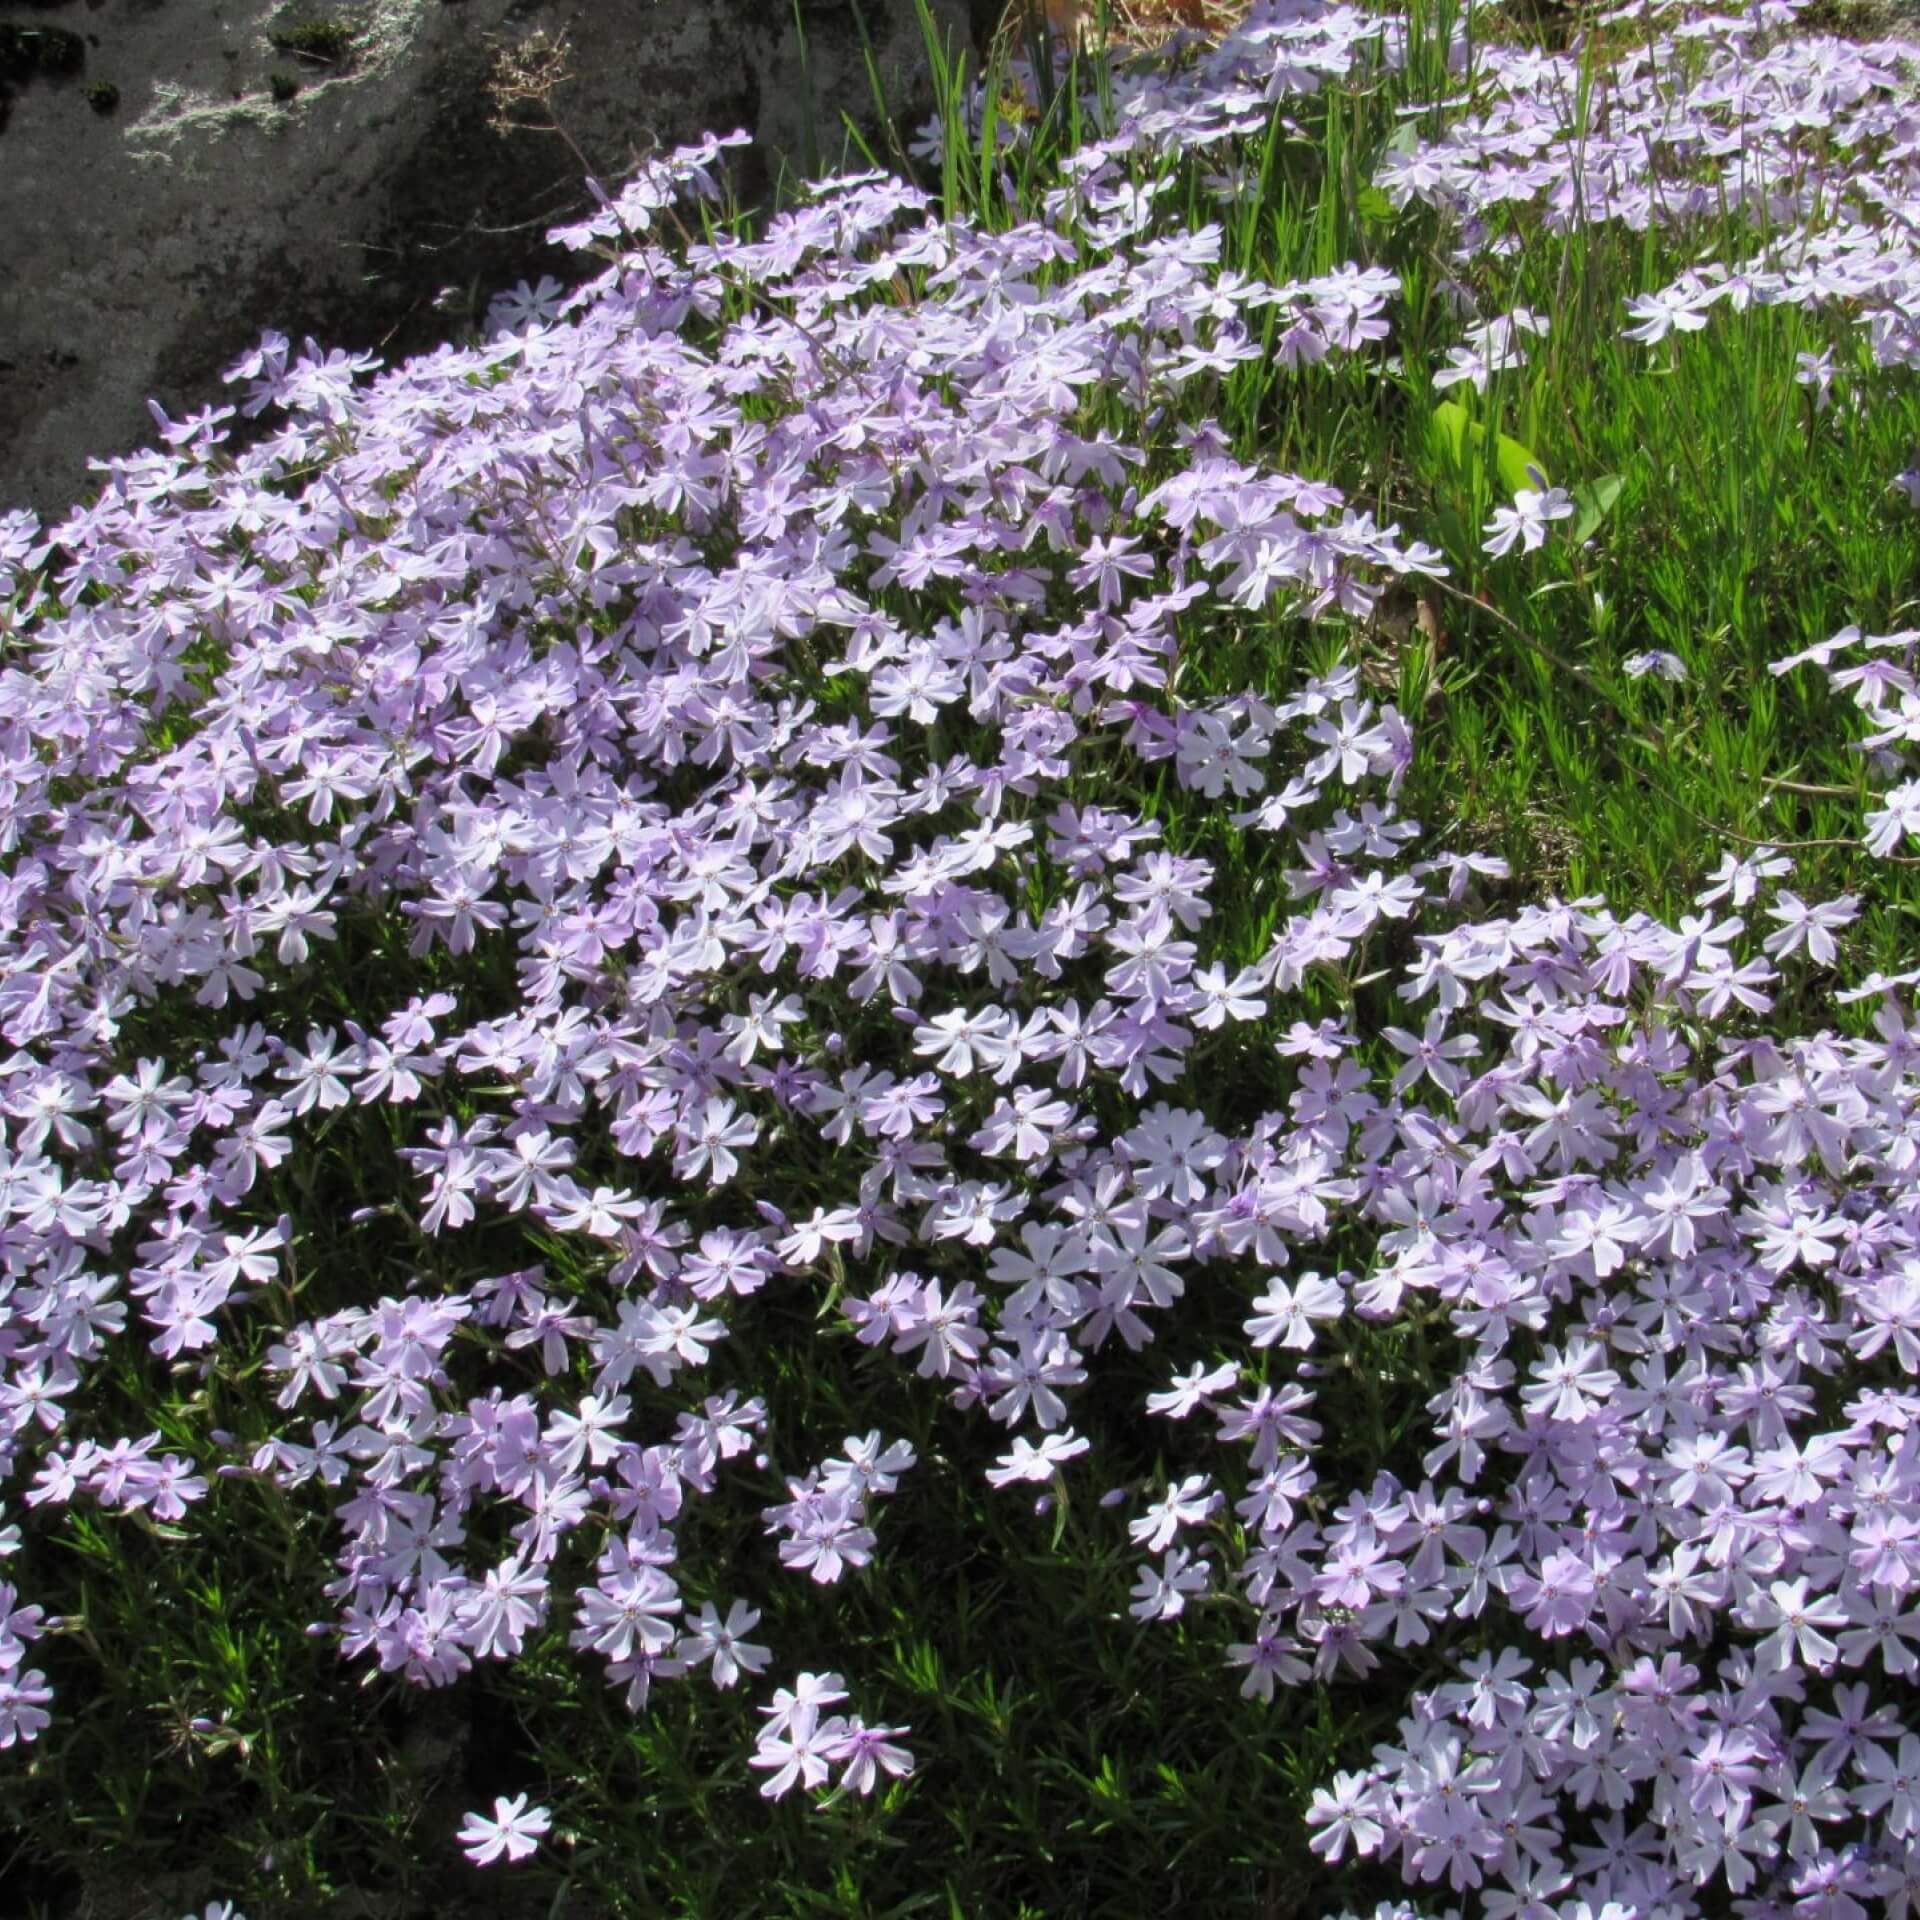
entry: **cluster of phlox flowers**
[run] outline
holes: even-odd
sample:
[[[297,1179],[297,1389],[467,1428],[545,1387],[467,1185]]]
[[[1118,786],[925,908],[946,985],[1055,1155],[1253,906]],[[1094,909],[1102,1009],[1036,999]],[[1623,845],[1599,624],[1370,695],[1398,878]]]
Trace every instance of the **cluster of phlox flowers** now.
[[[1437,136],[1385,156],[1376,182],[1399,208],[1422,204],[1444,214],[1455,260],[1466,271],[1489,243],[1491,226],[1519,215],[1551,234],[1579,228],[1700,232],[1708,247],[1744,240],[1737,258],[1704,258],[1669,284],[1629,300],[1620,331],[1628,341],[1680,349],[1721,309],[1785,306],[1839,318],[1835,342],[1858,338],[1882,370],[1920,365],[1920,262],[1907,231],[1913,201],[1916,125],[1905,69],[1913,48],[1898,39],[1856,44],[1821,37],[1796,24],[1799,0],[1761,0],[1740,12],[1682,19],[1672,4],[1653,10],[1673,21],[1666,31],[1610,61],[1582,111],[1582,49],[1478,48],[1475,99]],[[1539,317],[1522,308],[1476,327],[1433,376],[1436,387],[1467,380],[1483,391],[1489,375],[1525,363],[1519,336],[1546,331]],[[1823,409],[1839,397],[1832,347],[1800,355],[1797,377]],[[1635,6],[1595,20],[1596,28],[1649,16]],[[1676,90],[1671,76],[1690,64],[1693,76]],[[1822,141],[1845,162],[1815,155]]]
[[[913,1755],[896,1741],[905,1728],[868,1725],[859,1715],[823,1714],[822,1710],[848,1698],[840,1674],[801,1673],[792,1689],[777,1689],[770,1704],[759,1711],[766,1717],[749,1764],[767,1774],[759,1789],[764,1798],[779,1798],[798,1786],[813,1788],[825,1786],[834,1767],[841,1768],[837,1788],[867,1796],[884,1777],[904,1778],[914,1771]]]
[[[1233,158],[1288,98],[1395,56],[1395,29],[1347,7],[1268,6],[1176,74],[1131,73],[1040,222],[980,232],[877,173],[830,180],[756,239],[686,240],[670,207],[714,190],[721,140],[656,161],[561,237],[601,271],[503,307],[491,339],[388,370],[269,336],[232,377],[269,436],[230,451],[225,408],[173,423],[59,525],[1,518],[0,1026],[5,1234],[0,1477],[32,1516],[77,1505],[189,1523],[220,1481],[259,1475],[331,1516],[335,1556],[313,1585],[343,1657],[433,1687],[560,1632],[637,1714],[658,1685],[732,1690],[773,1665],[732,1564],[680,1550],[689,1502],[755,1513],[795,1582],[886,1579],[890,1502],[938,1467],[887,1434],[781,1434],[754,1379],[770,1311],[835,1300],[819,1339],[872,1349],[950,1415],[998,1429],[983,1499],[1115,1493],[1136,1565],[1114,1609],[1209,1637],[1242,1692],[1392,1684],[1420,1660],[1396,1738],[1313,1795],[1315,1850],[1376,1858],[1500,1913],[1853,1913],[1920,1884],[1909,1682],[1920,1656],[1920,1050],[1898,982],[1874,981],[1871,1038],[1773,1028],[1842,969],[1857,901],[1802,898],[1784,854],[1735,854],[1676,928],[1587,899],[1488,904],[1501,862],[1437,845],[1397,806],[1414,734],[1348,667],[1197,699],[1176,688],[1181,651],[1239,623],[1365,617],[1386,582],[1441,572],[1440,555],[1325,482],[1233,458],[1205,398],[1267,328],[1290,378],[1382,350],[1394,277],[1357,262],[1281,287],[1224,268],[1219,224],[1186,230],[1148,181],[1184,147]],[[1825,100],[1850,130],[1899,112],[1872,54],[1739,29],[1679,102],[1632,64],[1579,216],[1642,222],[1699,216],[1642,157],[1649,114],[1711,152],[1737,102]],[[1389,159],[1386,191],[1445,203],[1471,250],[1480,205],[1526,192],[1569,219],[1567,88],[1524,85],[1540,56],[1501,51],[1487,125]],[[270,1438],[189,1458],[96,1426],[88,1383],[128,1349],[191,1371],[258,1356],[276,1416]],[[843,1713],[843,1675],[803,1673],[759,1707],[761,1792],[909,1792],[907,1730]],[[323,1138],[363,1143],[364,1230],[415,1284],[303,1310],[291,1282],[329,1224],[294,1211],[292,1174]],[[1416,1471],[1348,1473],[1327,1445],[1328,1403],[1388,1332],[1424,1354]],[[1222,950],[1207,838],[1172,846],[1140,795],[1163,778],[1223,829],[1267,839],[1286,894],[1256,952]],[[23,1654],[42,1622],[0,1587],[0,1744],[39,1732],[48,1691]],[[481,1865],[531,1855],[552,1821],[525,1793],[468,1816],[461,1843]],[[1901,253],[1867,290],[1809,239],[1822,296],[1895,346]],[[1145,1414],[1171,1467],[1164,1486],[1102,1488],[1104,1434]],[[1753,132],[1752,179],[1805,174],[1814,119],[1781,112]],[[1532,548],[1566,504],[1544,488],[1493,530]],[[1153,448],[1085,417],[1095,391],[1162,425]],[[1276,1097],[1251,1119],[1224,1098],[1234,1060]],[[332,1011],[313,983],[352,957],[363,996]],[[1099,1389],[1146,1364],[1159,1384],[1118,1408]],[[1331,980],[1349,1016],[1304,1018],[1305,992]],[[1224,1298],[1237,1325],[1225,1347],[1195,1317]]]
[[[1776,676],[1811,666],[1822,672],[1832,690],[1857,708],[1866,731],[1851,743],[1876,783],[1864,818],[1866,850],[1878,859],[1901,858],[1909,842],[1920,837],[1920,778],[1915,778],[1914,750],[1920,747],[1920,629],[1872,635],[1851,624],[1801,652],[1772,664]],[[1913,979],[1902,978],[1894,984],[1912,986]]]

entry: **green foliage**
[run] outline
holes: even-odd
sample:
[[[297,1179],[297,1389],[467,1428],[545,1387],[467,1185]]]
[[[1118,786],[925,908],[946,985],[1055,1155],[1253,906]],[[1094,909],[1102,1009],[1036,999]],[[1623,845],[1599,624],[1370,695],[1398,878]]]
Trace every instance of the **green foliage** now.
[[[1458,402],[1448,401],[1435,406],[1429,421],[1429,449],[1454,484],[1470,487],[1476,498],[1485,496],[1489,480],[1487,456],[1489,429]],[[1550,484],[1537,456],[1508,433],[1493,433],[1493,474],[1509,494]]]
[[[334,17],[315,15],[298,17],[274,28],[268,34],[269,43],[276,49],[323,65],[340,66],[346,64],[353,50],[353,33],[346,24]]]

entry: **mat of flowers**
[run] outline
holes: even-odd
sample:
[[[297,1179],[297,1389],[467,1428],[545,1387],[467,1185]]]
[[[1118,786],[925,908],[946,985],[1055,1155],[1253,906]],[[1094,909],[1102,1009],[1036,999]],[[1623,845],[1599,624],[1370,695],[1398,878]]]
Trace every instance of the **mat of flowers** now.
[[[1599,1913],[1903,1909],[1920,1883],[1920,1051],[1901,980],[1834,972],[1853,899],[1803,899],[1786,854],[1738,846],[1678,926],[1586,898],[1525,900],[1395,807],[1419,732],[1344,664],[1283,689],[1194,698],[1182,663],[1238,619],[1364,616],[1386,584],[1442,570],[1437,551],[1307,475],[1249,465],[1186,400],[1273,335],[1286,367],[1391,352],[1392,274],[1352,265],[1275,287],[1223,268],[1219,230],[1138,185],[1168,153],[1215,152],[1224,205],[1239,152],[1294,98],[1398,56],[1391,21],[1304,1],[1265,6],[1196,58],[1122,75],[1110,131],[1074,157],[1042,223],[985,232],[880,173],[834,178],[752,240],[695,237],[726,139],[660,158],[562,235],[593,277],[510,296],[488,341],[391,368],[270,335],[229,377],[267,436],[234,451],[227,407],[173,421],[58,525],[0,515],[0,995],[1,1426],[0,1747],[34,1740],[61,1710],[36,1664],[35,1539],[62,1506],[191,1525],[215,1475],[260,1475],[333,1515],[337,1563],[311,1569],[314,1611],[347,1662],[442,1687],[557,1621],[638,1714],[654,1687],[754,1689],[764,1794],[874,1787],[915,1767],[912,1731],[861,1717],[861,1674],[794,1671],[734,1569],[682,1559],[675,1520],[688,1505],[786,1476],[761,1520],[790,1579],[885,1578],[889,1496],[937,1467],[888,1434],[772,1431],[752,1383],[756,1295],[832,1300],[820,1337],[858,1340],[1001,1437],[994,1497],[1100,1499],[1107,1423],[1162,1423],[1186,1470],[1128,1513],[1141,1627],[1211,1608],[1227,1691],[1366,1684],[1387,1649],[1439,1650],[1454,1677],[1406,1699],[1398,1738],[1313,1794],[1310,1845],[1328,1860],[1371,1855],[1493,1916]],[[1817,38],[1772,0],[1623,55],[1603,124],[1580,125],[1569,58],[1483,46],[1478,102],[1390,158],[1378,188],[1438,208],[1464,261],[1501,203],[1532,202],[1547,224],[1750,219],[1752,242],[1618,316],[1643,351],[1680,354],[1722,302],[1841,306],[1884,368],[1920,362],[1920,118],[1893,49]],[[361,1221],[448,1273],[447,1243],[474,1236],[471,1272],[302,1316],[304,1219],[270,1197],[353,1127],[392,1169]],[[1918,635],[1847,633],[1782,671],[1825,671],[1857,700],[1880,801],[1861,823],[1863,872],[1920,833]],[[1417,1472],[1330,1478],[1316,1396],[1356,1327],[1402,1327],[1427,1369]],[[263,1356],[276,1436],[171,1443],[93,1397],[117,1350],[203,1368],[234,1343]],[[1206,853],[1170,849],[1149,796],[1171,792],[1269,846],[1290,887],[1258,954],[1217,952]],[[1387,952],[1393,1015],[1303,1018],[1304,993]],[[550,1818],[522,1797],[473,1814],[461,1839],[481,1863],[532,1853]],[[1492,554],[1566,538],[1567,496],[1537,487],[1488,524]],[[1547,322],[1513,314],[1463,325],[1452,374],[1477,380]],[[1258,1054],[1292,1090],[1255,1120],[1229,1118],[1236,1060]],[[1106,1362],[1154,1349],[1161,1389],[1124,1409],[1102,1399]],[[1797,1007],[1872,1002],[1870,1038],[1771,1017],[1786,984]],[[1239,1343],[1194,1345],[1186,1308],[1234,1300]],[[1087,424],[1093,399],[1119,397],[1132,432]],[[574,1250],[562,1287],[531,1237]]]

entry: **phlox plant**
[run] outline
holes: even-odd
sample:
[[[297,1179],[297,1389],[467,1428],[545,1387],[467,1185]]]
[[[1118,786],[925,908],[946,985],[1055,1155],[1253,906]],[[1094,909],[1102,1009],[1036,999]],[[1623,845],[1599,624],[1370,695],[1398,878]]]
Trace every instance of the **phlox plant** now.
[[[229,375],[234,401],[173,421],[62,520],[0,515],[0,1212],[0,1743],[20,1807],[159,1708],[210,1891],[264,1913],[318,1911],[371,1858],[630,1911],[883,1911],[1059,1911],[1165,1908],[1834,1919],[1910,1910],[1920,1878],[1920,1050],[1901,953],[1920,818],[1920,636],[1890,619],[1911,574],[1920,138],[1903,49],[1799,32],[1794,5],[1602,17],[1612,53],[1487,42],[1473,18],[1268,0],[1220,39],[951,92],[909,155],[943,184],[848,170],[757,226],[727,210],[724,137],[656,157],[557,235],[583,273],[505,298],[487,335],[397,367],[269,334]],[[1657,618],[1663,550],[1634,538],[1660,469],[1623,451],[1652,382],[1697,408],[1716,379],[1747,382],[1736,424],[1886,517],[1809,543],[1810,606],[1713,647]],[[1601,828],[1640,782],[1694,837],[1678,900],[1551,884],[1471,827],[1486,715],[1566,741],[1571,699],[1621,784],[1569,816]],[[1798,708],[1844,782],[1713,749],[1733,687]],[[300,1758],[327,1699],[370,1702],[330,1791]],[[1752,470],[1728,494],[1720,565],[1779,532]],[[1000,1641],[1029,1641],[1084,1725],[1005,1688]],[[67,1817],[160,1849],[148,1783]],[[1726,825],[1732,776],[1810,808],[1793,832]],[[1582,341],[1621,412],[1546,402]],[[1504,650],[1511,686],[1441,661],[1443,627]],[[469,1754],[406,1799],[435,1737]],[[726,1854],[779,1860],[744,1904]]]

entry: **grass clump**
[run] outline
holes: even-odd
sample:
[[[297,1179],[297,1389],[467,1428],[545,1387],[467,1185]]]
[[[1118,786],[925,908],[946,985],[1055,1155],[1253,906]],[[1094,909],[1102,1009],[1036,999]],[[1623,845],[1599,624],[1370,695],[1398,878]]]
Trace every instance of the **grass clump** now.
[[[346,22],[332,16],[311,15],[294,18],[269,30],[268,41],[275,49],[321,65],[340,67],[350,62],[354,45],[353,31]]]

